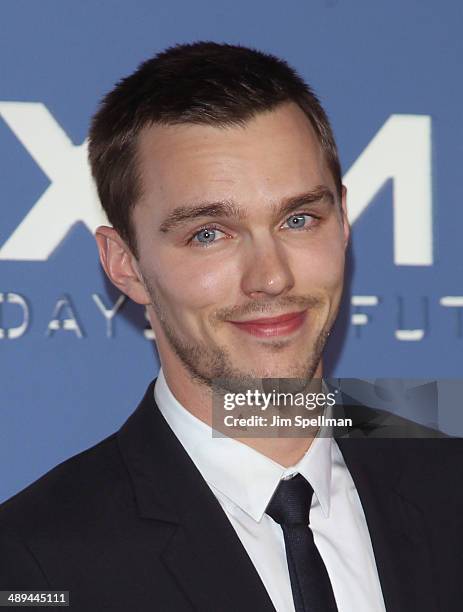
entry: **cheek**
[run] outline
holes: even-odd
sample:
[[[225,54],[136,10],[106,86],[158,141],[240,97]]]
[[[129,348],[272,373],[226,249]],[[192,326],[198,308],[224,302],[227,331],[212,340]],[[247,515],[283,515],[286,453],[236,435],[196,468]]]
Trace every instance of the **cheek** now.
[[[293,269],[297,287],[299,284],[299,292],[313,293],[319,290],[325,292],[335,292],[342,285],[344,274],[345,255],[342,245],[327,241],[319,243],[316,247],[310,249],[305,256],[296,258],[293,264]]]
[[[182,253],[182,257],[177,257],[170,254],[158,257],[158,264],[154,273],[158,287],[167,306],[173,310],[181,310],[185,315],[188,310],[192,312],[211,308],[216,308],[225,305],[232,294],[232,288],[236,280],[236,270],[231,261],[217,260],[209,255],[202,259],[196,255],[191,257]]]

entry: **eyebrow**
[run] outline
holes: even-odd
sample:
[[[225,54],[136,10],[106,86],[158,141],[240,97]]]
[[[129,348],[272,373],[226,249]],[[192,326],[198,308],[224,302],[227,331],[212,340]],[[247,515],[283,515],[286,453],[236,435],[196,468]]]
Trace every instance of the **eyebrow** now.
[[[181,206],[177,207],[170,212],[160,225],[159,229],[162,233],[166,233],[185,225],[195,220],[205,217],[216,217],[233,218],[239,220],[246,218],[246,213],[244,209],[238,206],[232,201],[225,201],[215,202],[206,202],[190,206]],[[277,218],[286,215],[302,206],[317,203],[323,200],[327,201],[333,206],[335,202],[335,197],[332,191],[327,187],[322,184],[307,192],[286,198],[279,204],[271,207],[272,214]]]

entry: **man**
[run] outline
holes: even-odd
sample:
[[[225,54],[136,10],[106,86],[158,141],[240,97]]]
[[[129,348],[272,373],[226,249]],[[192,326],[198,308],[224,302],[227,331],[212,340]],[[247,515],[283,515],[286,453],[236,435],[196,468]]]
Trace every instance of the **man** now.
[[[375,421],[359,411],[350,437],[298,436],[212,437],[212,392],[216,381],[283,379],[317,381],[323,377],[322,352],[340,306],[349,226],[336,146],[327,117],[312,91],[284,61],[244,47],[201,42],[172,48],[146,62],[105,97],[90,127],[90,161],[102,203],[113,227],[99,227],[96,234],[102,267],[115,286],[147,309],[161,361],[161,371],[130,418],[117,433],[51,471],[0,508],[0,589],[69,590],[73,610],[245,611],[442,612],[462,609],[462,445],[459,440],[374,438]],[[402,422],[393,418],[392,429]]]

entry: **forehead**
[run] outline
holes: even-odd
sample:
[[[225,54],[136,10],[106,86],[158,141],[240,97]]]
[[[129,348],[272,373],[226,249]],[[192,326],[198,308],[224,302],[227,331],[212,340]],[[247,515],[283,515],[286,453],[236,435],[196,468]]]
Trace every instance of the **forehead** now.
[[[232,199],[240,201],[244,205],[258,201],[275,201],[309,189],[316,185],[325,184],[334,189],[334,184],[326,163],[324,154],[309,120],[297,105],[290,103],[271,111],[259,114],[244,125],[221,128],[215,126],[186,124],[167,126],[154,125],[144,130],[140,135],[138,145],[138,159],[142,192],[141,203],[154,204],[159,212],[189,201],[208,199]]]

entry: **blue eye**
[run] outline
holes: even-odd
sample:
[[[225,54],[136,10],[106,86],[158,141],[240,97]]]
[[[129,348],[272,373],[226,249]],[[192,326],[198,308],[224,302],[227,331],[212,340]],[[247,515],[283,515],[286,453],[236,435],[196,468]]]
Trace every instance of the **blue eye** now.
[[[298,229],[304,227],[306,223],[306,217],[311,217],[311,215],[307,214],[300,214],[298,215],[293,215],[288,218],[286,222],[290,228]]]
[[[194,234],[191,240],[193,242],[199,243],[204,246],[210,244],[214,242],[217,236],[217,232],[222,233],[221,231],[213,228],[204,228]]]

